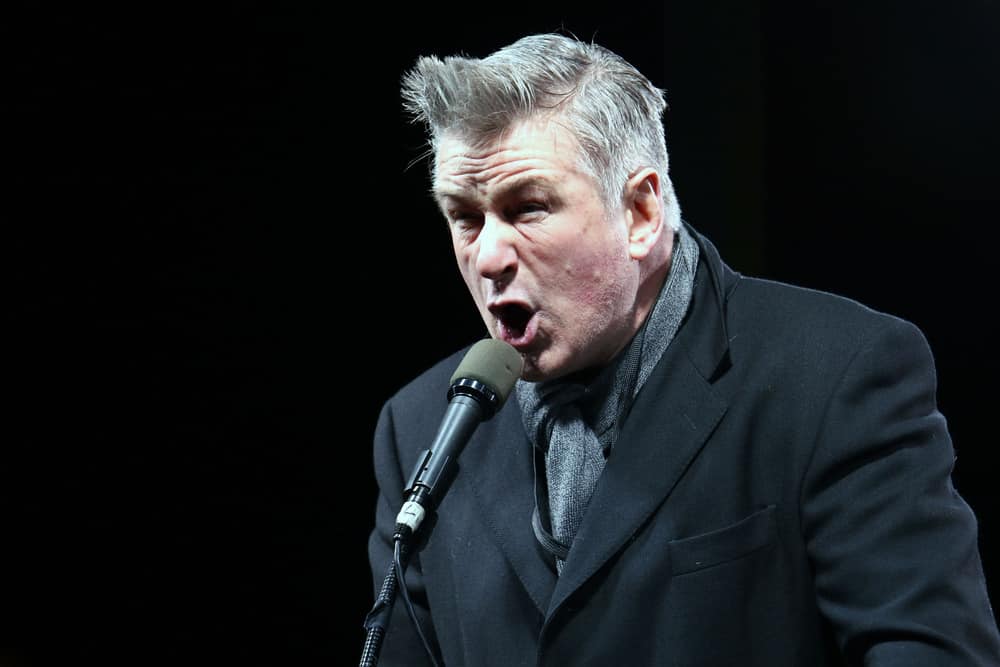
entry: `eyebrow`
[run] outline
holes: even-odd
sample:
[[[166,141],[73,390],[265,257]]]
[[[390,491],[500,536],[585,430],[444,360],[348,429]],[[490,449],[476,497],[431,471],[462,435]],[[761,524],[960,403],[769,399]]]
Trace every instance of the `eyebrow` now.
[[[503,199],[519,193],[533,187],[537,187],[551,194],[553,190],[554,182],[548,177],[535,176],[515,177],[509,182],[500,187],[494,194],[494,198]],[[453,199],[463,203],[470,203],[475,197],[470,197],[467,190],[455,188],[448,186],[440,187],[436,185],[432,188],[433,197],[440,205],[447,199]]]

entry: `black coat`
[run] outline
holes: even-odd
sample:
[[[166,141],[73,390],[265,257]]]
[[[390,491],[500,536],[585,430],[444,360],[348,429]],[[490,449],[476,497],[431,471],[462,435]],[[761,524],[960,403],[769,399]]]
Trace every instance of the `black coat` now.
[[[437,522],[406,576],[424,628],[449,667],[622,665],[814,667],[844,664],[919,666],[1000,665],[1000,640],[986,593],[974,515],[952,486],[953,449],[944,418],[936,409],[934,363],[925,339],[915,326],[840,297],[739,275],[724,265],[712,244],[692,231],[702,249],[690,313],[636,400],[603,472],[560,578],[546,562],[532,532],[533,489],[532,454],[515,398],[479,428],[459,459],[460,470],[439,509]],[[404,484],[420,451],[429,447],[442,417],[449,380],[463,353],[457,353],[421,375],[386,403],[378,423],[374,454],[380,494],[369,550],[377,590],[390,562],[392,531]],[[382,665],[424,664],[423,653],[400,598],[382,650]]]

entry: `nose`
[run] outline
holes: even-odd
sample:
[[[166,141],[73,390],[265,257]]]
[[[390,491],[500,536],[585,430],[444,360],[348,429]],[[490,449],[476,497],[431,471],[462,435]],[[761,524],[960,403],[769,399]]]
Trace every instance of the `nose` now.
[[[488,215],[485,219],[478,238],[478,248],[476,260],[476,268],[480,275],[495,282],[508,282],[516,272],[518,261],[517,250],[515,244],[514,231],[512,226],[493,216]]]

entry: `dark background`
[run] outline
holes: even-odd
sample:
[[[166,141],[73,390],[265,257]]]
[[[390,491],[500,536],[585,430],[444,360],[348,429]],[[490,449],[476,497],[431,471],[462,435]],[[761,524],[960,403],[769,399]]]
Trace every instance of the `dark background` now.
[[[991,487],[996,333],[989,274],[997,233],[1000,94],[997,2],[756,3],[734,0],[595,10],[532,5],[406,8],[234,3],[187,9],[165,5],[140,9],[40,6],[12,12],[2,24],[4,152],[5,378],[9,393],[0,479],[4,573],[0,582],[0,665],[44,665],[88,658],[106,663],[353,664],[361,653],[361,621],[372,603],[365,549],[375,498],[369,443],[380,403],[427,365],[484,333],[455,267],[443,224],[426,194],[421,131],[406,122],[399,106],[398,79],[420,53],[483,55],[527,33],[564,29],[618,51],[668,92],[667,133],[675,185],[687,220],[715,242],[731,266],[745,273],[837,292],[911,320],[924,330],[937,357],[940,402],[957,448],[955,484],[979,515],[981,548],[994,601],[1000,598],[1000,521]]]

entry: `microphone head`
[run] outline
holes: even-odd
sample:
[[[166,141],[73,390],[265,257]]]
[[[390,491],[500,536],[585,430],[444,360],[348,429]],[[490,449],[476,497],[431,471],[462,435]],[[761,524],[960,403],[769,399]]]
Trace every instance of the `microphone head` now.
[[[451,377],[451,384],[464,379],[475,380],[487,386],[497,394],[498,406],[504,403],[520,376],[523,368],[523,360],[515,348],[504,341],[488,338],[479,341],[470,348]]]

